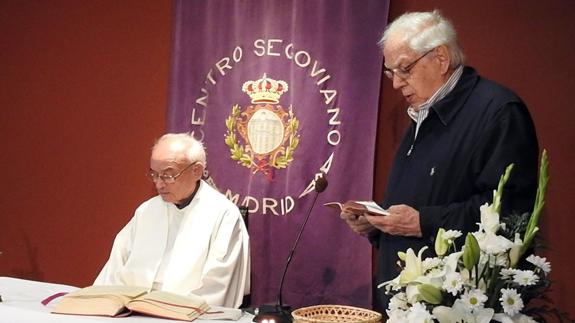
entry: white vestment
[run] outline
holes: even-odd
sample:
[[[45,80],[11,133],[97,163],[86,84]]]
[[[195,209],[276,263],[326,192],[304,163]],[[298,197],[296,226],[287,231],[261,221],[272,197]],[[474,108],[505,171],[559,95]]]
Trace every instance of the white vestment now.
[[[199,187],[190,204],[183,209],[181,222],[171,250],[162,266],[161,290],[185,295],[191,293],[201,296],[212,306],[239,307],[245,294],[249,293],[250,277],[249,237],[244,223],[237,207],[223,195],[201,180]],[[159,195],[141,204],[130,221],[116,236],[109,259],[96,279],[94,285],[127,285],[147,287],[151,289],[156,281],[161,262],[165,255],[168,236],[169,215],[173,216],[178,211],[174,204],[164,202]]]

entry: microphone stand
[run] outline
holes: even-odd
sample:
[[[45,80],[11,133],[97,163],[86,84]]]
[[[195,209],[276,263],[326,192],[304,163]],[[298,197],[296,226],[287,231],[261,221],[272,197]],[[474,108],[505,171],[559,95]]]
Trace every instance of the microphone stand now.
[[[310,208],[304,221],[300,229],[293,246],[286,260],[286,262],[280,283],[277,303],[277,307],[284,308],[282,298],[283,285],[288,268],[300,239],[311,214],[311,211],[319,195],[319,192],[315,194],[315,195]],[[289,310],[289,306],[285,307]]]
[[[324,191],[327,186],[327,181],[323,172],[320,177],[315,180],[315,189],[316,193],[302,225],[301,226],[295,241],[287,257],[280,283],[276,306],[265,305],[259,308],[257,314],[254,318],[254,322],[285,323],[291,323],[293,320],[291,314],[291,307],[283,304],[282,294],[285,278],[290,264],[297,246],[307,223],[310,217],[313,208],[320,193]]]

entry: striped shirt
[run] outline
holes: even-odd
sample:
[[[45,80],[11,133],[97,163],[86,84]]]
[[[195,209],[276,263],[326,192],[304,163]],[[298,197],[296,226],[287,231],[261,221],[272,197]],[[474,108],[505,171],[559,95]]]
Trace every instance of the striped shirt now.
[[[429,112],[429,108],[438,101],[442,99],[450,93],[453,89],[459,80],[462,74],[463,70],[463,66],[461,64],[454,72],[446,82],[424,103],[420,106],[418,110],[414,109],[412,106],[408,107],[407,112],[410,118],[416,122],[416,128],[415,132],[414,141],[417,136],[420,126],[427,117]],[[408,155],[410,154],[411,150],[410,148]]]

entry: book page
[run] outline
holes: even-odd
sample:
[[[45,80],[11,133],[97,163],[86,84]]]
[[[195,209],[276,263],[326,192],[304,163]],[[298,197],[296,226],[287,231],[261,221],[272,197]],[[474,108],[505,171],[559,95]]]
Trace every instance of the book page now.
[[[323,205],[340,211],[343,209],[343,204],[339,202],[326,202],[328,203],[324,203]]]
[[[369,213],[373,215],[389,215],[388,211],[380,207],[376,202],[372,201],[349,201],[344,204],[339,202],[332,202],[324,203],[324,205],[338,210],[341,212],[345,206],[349,210],[358,215],[360,215],[363,213]]]
[[[366,212],[368,211],[365,205],[360,204],[355,201],[349,201],[345,203],[337,202],[328,202],[323,204],[323,205],[337,210],[341,212],[342,211],[344,207],[349,210],[359,213]]]
[[[142,295],[147,292],[147,288],[128,286],[90,286],[68,294],[61,299],[55,307],[52,313],[68,314],[89,315],[115,316],[119,314],[127,311],[125,304],[134,298]]]
[[[367,212],[372,213],[379,215],[389,215],[388,211],[380,207],[376,202],[372,201],[356,201],[356,203],[360,204],[366,207]]]
[[[135,298],[144,294],[148,292],[148,288],[142,287],[129,286],[111,285],[94,285],[76,291],[67,295],[68,296],[98,296],[112,294],[116,294],[125,296],[129,298]]]
[[[61,299],[52,312],[56,314],[94,315],[101,316],[108,316],[112,317],[128,311],[124,305],[124,298],[117,295],[102,295],[100,296],[81,296],[65,298],[65,297]]]

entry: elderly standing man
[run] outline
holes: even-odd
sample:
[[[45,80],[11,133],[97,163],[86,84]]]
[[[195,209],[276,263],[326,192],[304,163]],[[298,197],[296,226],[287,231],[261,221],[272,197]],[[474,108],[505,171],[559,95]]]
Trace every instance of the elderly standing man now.
[[[127,285],[147,287],[156,290],[162,290],[184,295],[192,293],[201,296],[211,305],[231,307],[239,307],[244,295],[249,289],[250,266],[248,234],[238,208],[224,196],[201,179],[206,163],[206,155],[201,143],[188,134],[166,134],[159,139],[153,147],[147,176],[155,185],[158,195],[141,204],[130,221],[116,236],[109,259],[95,281],[94,285]]]
[[[399,274],[397,253],[412,248],[416,251],[428,244],[433,251],[433,240],[439,228],[459,230],[465,232],[476,231],[480,219],[479,206],[491,200],[500,178],[508,164],[515,163],[512,175],[505,188],[502,215],[513,210],[519,212],[531,211],[533,205],[537,182],[538,144],[533,123],[526,106],[519,97],[506,88],[482,77],[472,68],[464,65],[464,56],[458,44],[456,33],[451,23],[437,11],[405,13],[387,27],[380,42],[385,60],[385,74],[393,83],[394,89],[399,90],[409,105],[406,112],[412,121],[397,151],[389,177],[382,206],[389,209],[390,216],[370,216],[366,214],[355,214],[345,207],[341,216],[355,232],[368,237],[378,250],[379,263],[377,277],[379,282],[389,281]],[[380,289],[381,307],[386,309],[388,300]]]

